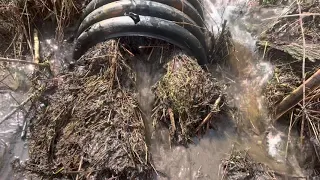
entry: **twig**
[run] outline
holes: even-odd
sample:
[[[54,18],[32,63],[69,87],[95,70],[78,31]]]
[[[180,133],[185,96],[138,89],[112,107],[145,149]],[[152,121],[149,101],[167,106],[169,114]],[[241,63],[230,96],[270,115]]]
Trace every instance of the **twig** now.
[[[10,74],[8,74],[4,76],[0,81],[0,83],[4,81],[6,78],[10,76]]]
[[[112,58],[111,63],[111,77],[110,81],[111,85],[111,89],[113,88],[114,80],[116,76],[117,68],[117,61],[118,55],[117,51],[113,52],[115,53]],[[114,42],[113,45],[114,46],[118,47],[118,45],[114,45]]]
[[[0,62],[9,62],[14,63],[29,64],[39,66],[45,66],[45,64],[37,63],[24,60],[16,59],[8,58],[0,57]]]
[[[196,131],[197,133],[203,125],[210,119],[211,119],[212,115],[213,115],[213,111],[211,111],[205,118],[197,128]]]
[[[219,105],[222,97],[221,93],[218,98],[215,102],[211,111],[205,118],[198,127],[197,126],[196,132],[198,132],[202,126],[208,122],[208,120],[210,120],[213,114],[214,113],[219,111],[218,108]]]
[[[301,8],[299,0],[297,0],[297,3],[300,17],[299,19],[301,30],[302,37],[303,41],[303,51],[302,74],[303,86],[302,84],[303,90],[302,108],[303,113],[305,112],[305,100],[306,96],[305,75],[305,66],[306,48],[306,44],[304,30],[303,26],[303,22],[301,14]],[[302,120],[300,136],[301,140],[301,146],[303,142],[304,124],[305,120],[304,115],[302,115]],[[320,68],[319,70],[319,75],[320,73]]]
[[[0,84],[2,84],[7,87],[7,89],[11,90],[9,91],[13,91],[15,90],[4,82],[3,81],[8,77],[13,75],[9,72],[9,74],[8,74],[3,78],[0,80]],[[6,90],[6,89],[5,88],[5,90]]]
[[[157,172],[159,172],[154,166],[151,162],[150,164],[157,176],[158,177],[160,177],[159,173]],[[160,173],[162,174],[161,171]]]
[[[176,129],[174,117],[174,114],[171,108],[169,108],[168,111],[171,124],[172,127],[171,132],[172,130],[172,135],[175,133]]]
[[[27,128],[28,122],[26,119],[23,124],[22,132],[21,133],[21,137],[20,135],[21,139],[25,140],[27,133]]]
[[[262,56],[263,60],[265,57],[268,45],[268,41],[265,41],[264,51],[263,54],[263,58]]]
[[[274,17],[262,19],[263,21],[268,20],[282,18],[292,17],[296,17],[301,16],[299,17],[310,16],[320,16],[320,13],[302,13],[298,14],[295,14],[282,16],[278,17]]]
[[[293,124],[292,126],[293,118],[293,111],[291,112],[290,123],[289,128],[288,137],[286,145],[285,158],[287,162],[288,160],[288,153],[289,143],[292,143],[290,142],[291,140],[291,132],[292,128]]]
[[[320,69],[314,74],[306,81],[282,100],[276,107],[275,112],[275,116],[274,121],[277,121],[283,115],[291,109],[300,102],[303,101],[305,104],[305,88],[307,87],[309,93],[314,91],[314,90],[320,86]],[[303,108],[304,108],[303,104],[302,107]]]
[[[0,124],[0,125],[12,116],[17,110],[21,108],[21,106],[23,106],[31,100],[36,94],[34,94],[30,96],[18,106],[3,118],[1,119]]]
[[[40,45],[39,40],[38,33],[37,29],[34,29],[34,63],[35,63],[39,64],[40,60],[40,50],[39,45],[40,47],[39,43]]]
[[[28,33],[26,28],[25,26],[21,26],[23,27],[23,31],[28,45],[32,56],[34,57],[34,52],[31,50],[33,49],[31,44],[31,40],[27,37],[30,37],[31,35],[30,28],[31,30],[30,26],[29,11],[28,13],[27,2],[29,1],[25,1],[24,8],[23,7],[23,12],[27,12],[25,14],[27,15],[28,27]]]
[[[225,19],[222,25],[222,30],[217,42],[218,45],[220,43],[223,36],[223,34],[225,31],[227,23],[227,19],[226,21]]]
[[[27,113],[26,109],[23,107],[19,106],[19,104],[20,104],[17,100],[11,93],[12,92],[9,93],[10,97],[18,104],[17,108],[18,107],[26,113]]]
[[[79,162],[78,172],[80,172],[83,162],[83,156],[81,156],[80,163]],[[77,180],[79,179],[79,174],[77,174],[76,179]]]

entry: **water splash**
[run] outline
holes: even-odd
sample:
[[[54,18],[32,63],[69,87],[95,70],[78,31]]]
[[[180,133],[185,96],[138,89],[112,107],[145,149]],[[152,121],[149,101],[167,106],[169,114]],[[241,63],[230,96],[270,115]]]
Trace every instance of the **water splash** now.
[[[257,138],[246,140],[242,148],[246,149],[250,147],[253,158],[259,162],[265,163],[277,169],[285,171],[288,169],[283,165],[276,164],[273,160],[268,158],[268,148],[261,151],[260,147],[257,143],[262,141],[268,120],[268,115],[263,102],[262,89],[268,81],[273,76],[273,66],[256,53],[256,39],[255,35],[260,33],[263,19],[276,16],[281,12],[275,9],[270,13],[264,13],[268,10],[262,10],[258,12],[252,9],[258,4],[245,0],[228,1],[220,0],[204,0],[206,26],[217,36],[221,30],[221,25],[226,21],[232,37],[234,45],[230,55],[229,64],[229,69],[224,69],[221,67],[218,73],[222,74],[222,81],[228,81],[231,85],[227,90],[231,101],[241,112],[244,120],[247,124],[245,128],[250,129],[255,133]],[[183,147],[173,147],[170,150],[170,144],[154,145],[152,153],[154,158],[155,168],[167,175],[166,177],[160,175],[157,179],[219,179],[219,165],[221,161],[231,149],[234,142],[239,140],[236,136],[232,124],[219,124],[220,130],[216,131],[213,130],[200,140],[196,140],[196,143],[187,148]],[[162,142],[166,142],[168,138],[168,134],[164,132],[160,132],[158,136],[163,138]],[[256,25],[254,32],[249,31],[251,25]],[[254,22],[252,19],[253,13],[255,17]],[[228,122],[225,118],[224,122]],[[275,147],[270,146],[271,149]]]

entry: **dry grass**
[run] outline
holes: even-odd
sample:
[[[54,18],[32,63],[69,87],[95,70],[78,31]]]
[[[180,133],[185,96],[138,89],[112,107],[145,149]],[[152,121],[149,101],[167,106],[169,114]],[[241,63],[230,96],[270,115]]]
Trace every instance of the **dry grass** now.
[[[75,21],[80,14],[82,9],[87,1],[77,0],[30,0],[26,1],[18,0],[0,0],[0,38],[1,42],[0,49],[0,56],[19,58],[27,53],[26,51],[29,47],[32,55],[32,44],[33,28],[38,28],[45,22],[51,22],[56,24],[56,39],[61,42],[64,38],[64,34],[65,28],[75,23]]]
[[[87,1],[81,0],[31,0],[26,3],[25,8],[26,13],[30,14],[28,21],[32,23],[31,26],[35,24],[43,25],[42,24],[44,21],[56,23],[56,38],[60,43],[64,38],[64,32],[66,27],[73,25],[80,15],[83,8]]]
[[[20,58],[21,57],[24,46],[23,42],[24,40],[24,31],[23,20],[21,16],[21,10],[16,2],[10,2],[0,1],[0,38],[1,42],[0,47],[0,55],[3,56],[9,57]]]

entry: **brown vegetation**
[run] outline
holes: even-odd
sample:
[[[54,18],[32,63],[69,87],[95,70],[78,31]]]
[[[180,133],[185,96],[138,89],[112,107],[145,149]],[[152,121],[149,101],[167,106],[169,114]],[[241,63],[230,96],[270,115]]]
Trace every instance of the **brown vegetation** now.
[[[148,149],[145,141],[144,126],[141,113],[136,100],[133,85],[133,75],[123,59],[118,55],[119,51],[117,42],[112,40],[107,42],[99,44],[93,48],[78,61],[74,70],[62,76],[57,77],[53,82],[46,84],[45,89],[34,106],[35,113],[30,128],[31,133],[29,146],[30,150],[30,161],[28,161],[26,169],[33,173],[36,173],[46,177],[64,177],[73,178],[77,177],[81,179],[94,178],[108,178],[115,177],[122,179],[142,177],[146,178],[151,176]]]

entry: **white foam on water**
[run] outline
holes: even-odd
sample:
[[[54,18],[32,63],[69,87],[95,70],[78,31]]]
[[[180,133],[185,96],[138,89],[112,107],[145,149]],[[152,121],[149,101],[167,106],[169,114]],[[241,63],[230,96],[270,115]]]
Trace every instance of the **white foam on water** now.
[[[280,142],[282,141],[281,136],[280,134],[275,134],[275,135],[271,133],[268,133],[267,137],[267,141],[269,145],[268,147],[268,151],[269,155],[270,155],[275,158],[276,157],[278,156],[278,151],[279,153],[278,147]]]

